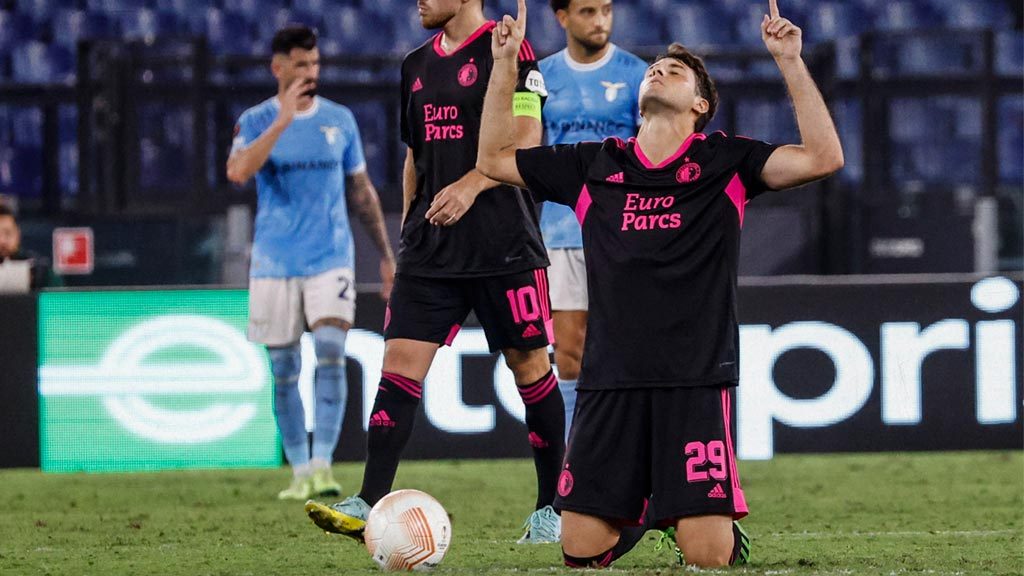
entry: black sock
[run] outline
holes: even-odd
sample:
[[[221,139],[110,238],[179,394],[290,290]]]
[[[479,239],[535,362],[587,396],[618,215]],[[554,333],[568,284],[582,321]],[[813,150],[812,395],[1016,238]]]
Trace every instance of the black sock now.
[[[367,445],[368,454],[364,472],[363,483],[359,495],[371,507],[391,490],[401,455],[410,438],[417,410],[422,394],[422,384],[400,375],[384,372],[382,376],[371,414],[369,425]]]
[[[536,509],[552,504],[555,496],[557,481],[560,474],[565,447],[564,442],[564,404],[553,372],[549,371],[546,375],[534,383],[524,386],[519,386],[518,390],[524,402],[526,410],[526,422],[529,433],[528,438],[533,450],[538,482],[538,492]]]
[[[565,565],[572,568],[602,568],[607,567],[614,561],[614,548],[593,556],[584,558],[571,556],[566,553],[563,548],[563,557]]]
[[[653,528],[651,521],[652,517],[651,501],[648,498],[645,502],[644,509],[639,520],[639,525],[633,526],[625,526],[620,531],[620,536],[618,541],[612,549],[612,556],[611,561],[613,562],[627,553],[631,550],[640,542],[647,531]]]

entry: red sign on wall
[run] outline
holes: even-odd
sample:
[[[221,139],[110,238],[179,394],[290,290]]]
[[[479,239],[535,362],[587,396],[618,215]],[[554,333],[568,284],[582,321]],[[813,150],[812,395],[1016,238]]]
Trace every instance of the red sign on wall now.
[[[94,268],[94,241],[92,229],[87,227],[79,228],[56,228],[53,232],[53,254],[54,272],[62,275],[91,274]]]

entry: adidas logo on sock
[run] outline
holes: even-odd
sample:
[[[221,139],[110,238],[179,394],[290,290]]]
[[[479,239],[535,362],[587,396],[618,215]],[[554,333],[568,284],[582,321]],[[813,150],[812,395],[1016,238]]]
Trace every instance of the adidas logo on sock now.
[[[528,440],[530,444],[533,448],[545,448],[550,445],[544,440],[535,432],[530,432],[528,436]]]
[[[609,176],[606,179],[607,182],[618,183],[624,183],[624,172],[620,172]]]
[[[728,497],[726,493],[723,489],[721,485],[716,483],[715,487],[707,495],[709,498],[724,499]]]
[[[369,425],[371,427],[385,427],[392,428],[398,424],[390,418],[386,411],[382,410],[370,416]]]
[[[423,88],[423,85],[420,78],[416,78],[416,79],[413,84],[411,90],[413,92],[417,92]]]
[[[541,335],[540,331],[537,327],[532,324],[529,324],[522,334],[522,338],[526,339],[529,338],[533,338]]]

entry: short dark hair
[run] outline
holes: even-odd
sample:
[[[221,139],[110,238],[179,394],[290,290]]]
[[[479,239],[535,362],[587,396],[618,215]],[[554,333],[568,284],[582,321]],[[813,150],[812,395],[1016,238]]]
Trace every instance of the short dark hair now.
[[[9,216],[12,218],[17,218],[12,208],[6,205],[7,204],[0,203],[0,217]]]
[[[658,55],[654,62],[660,61],[665,58],[673,58],[683,63],[693,71],[696,78],[698,94],[709,103],[708,111],[697,118],[695,130],[700,133],[713,118],[717,110],[719,99],[715,83],[708,73],[703,60],[698,56],[689,51],[686,47],[678,43],[672,43],[668,48],[666,53]]]
[[[567,10],[572,0],[550,0],[549,4],[554,13],[560,10]]]
[[[289,55],[292,49],[299,48],[305,50],[313,50],[317,45],[317,39],[316,32],[308,26],[301,24],[289,24],[284,27],[275,33],[271,43],[271,49],[273,54],[278,54]]]

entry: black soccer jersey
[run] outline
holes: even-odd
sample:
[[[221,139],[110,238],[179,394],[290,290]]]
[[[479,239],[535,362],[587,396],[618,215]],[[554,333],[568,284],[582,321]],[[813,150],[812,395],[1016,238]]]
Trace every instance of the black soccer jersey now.
[[[766,189],[759,172],[776,146],[717,132],[709,136],[698,132],[685,141],[674,155],[655,167],[633,139],[526,149],[517,151],[517,164],[524,181],[538,198],[572,206],[581,224],[586,258],[590,307],[586,342],[579,388],[590,389],[721,385],[735,383],[738,378],[738,334],[735,296],[740,233],[745,203]]]
[[[515,273],[547,266],[548,262],[539,230],[536,208],[528,192],[504,185],[482,192],[470,210],[452,227],[440,227],[430,224],[425,215],[435,195],[475,167],[484,97],[493,65],[490,33],[496,24],[489,21],[453,52],[446,55],[441,47],[442,32],[408,55],[402,64],[401,135],[403,142],[412,149],[416,175],[416,193],[401,231],[398,268],[401,273],[433,277],[476,277]],[[520,81],[516,92],[526,92],[528,86],[543,94],[543,82],[531,47],[524,41],[519,56]]]

